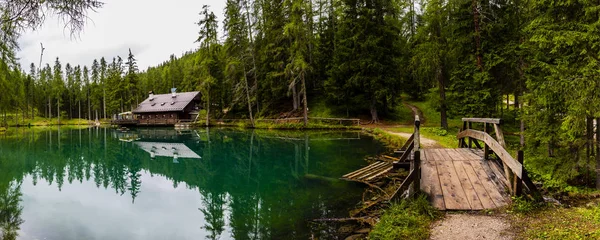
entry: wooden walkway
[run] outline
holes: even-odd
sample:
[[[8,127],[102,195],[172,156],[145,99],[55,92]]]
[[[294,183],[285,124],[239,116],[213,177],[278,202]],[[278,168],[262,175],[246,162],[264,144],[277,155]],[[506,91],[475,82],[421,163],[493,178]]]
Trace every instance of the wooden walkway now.
[[[433,206],[438,209],[443,210],[476,210],[491,209],[506,206],[510,201],[509,195],[505,190],[505,184],[506,180],[499,168],[495,164],[483,159],[483,150],[462,148],[456,149],[421,149],[421,175],[420,186],[421,190],[429,196]]]
[[[459,149],[420,149],[420,119],[415,115],[415,128],[413,133],[401,149],[395,152],[399,157],[390,157],[343,176],[347,180],[362,182],[370,185],[379,178],[383,177],[386,173],[396,171],[401,168],[406,169],[409,173],[395,192],[387,197],[388,201],[415,196],[415,192],[420,191],[427,194],[433,206],[440,210],[479,210],[499,208],[510,204],[510,195],[517,196],[525,196],[537,201],[544,201],[523,165],[523,152],[518,150],[516,159],[508,153],[500,125],[501,119],[477,118],[463,118],[463,127],[457,135]],[[482,126],[483,131],[473,129],[474,124]],[[490,135],[493,130],[496,139]]]

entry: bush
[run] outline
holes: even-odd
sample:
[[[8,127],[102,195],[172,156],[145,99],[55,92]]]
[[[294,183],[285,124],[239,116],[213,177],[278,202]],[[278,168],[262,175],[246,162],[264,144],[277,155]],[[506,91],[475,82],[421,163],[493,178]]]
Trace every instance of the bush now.
[[[369,239],[429,239],[429,226],[433,220],[440,216],[439,212],[431,206],[425,195],[420,195],[413,200],[405,200],[394,204],[385,212],[380,221],[369,235]]]

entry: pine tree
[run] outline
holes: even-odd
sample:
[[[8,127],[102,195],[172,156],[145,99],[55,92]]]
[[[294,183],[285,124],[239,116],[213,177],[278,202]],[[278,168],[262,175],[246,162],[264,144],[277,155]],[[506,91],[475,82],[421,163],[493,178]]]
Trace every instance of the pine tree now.
[[[199,38],[195,41],[200,43],[200,51],[202,52],[202,56],[199,60],[200,74],[203,78],[199,86],[201,90],[204,94],[204,98],[206,102],[206,126],[210,125],[210,120],[211,90],[211,86],[216,80],[215,76],[218,69],[216,69],[217,55],[217,51],[219,50],[217,38],[217,20],[215,14],[209,11],[209,5],[204,5],[200,14],[201,18],[197,24],[200,27]]]

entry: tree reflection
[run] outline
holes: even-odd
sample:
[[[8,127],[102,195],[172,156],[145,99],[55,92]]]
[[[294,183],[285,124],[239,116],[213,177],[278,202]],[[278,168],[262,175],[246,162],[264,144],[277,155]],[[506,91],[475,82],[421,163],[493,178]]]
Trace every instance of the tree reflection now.
[[[10,182],[7,186],[0,186],[0,224],[2,236],[2,240],[12,240],[18,238],[18,230],[20,229],[20,225],[24,222],[21,217],[21,215],[23,208],[20,204],[22,195],[19,183],[14,182]]]
[[[346,173],[349,168],[359,168],[361,165],[349,166],[349,159],[356,159],[373,152],[373,148],[366,152],[364,145],[372,144],[371,140],[343,141],[323,141],[309,145],[310,136],[305,133],[287,133],[285,137],[257,131],[248,132],[224,130],[196,130],[186,135],[170,130],[140,130],[124,137],[118,131],[103,129],[75,130],[61,129],[59,134],[55,131],[32,132],[28,138],[14,138],[0,141],[0,186],[30,177],[35,184],[41,179],[60,189],[65,185],[85,181],[91,182],[98,188],[104,188],[124,197],[131,197],[131,202],[135,204],[143,188],[142,176],[161,176],[172,182],[175,188],[182,187],[196,190],[201,196],[199,210],[204,216],[204,223],[196,225],[207,232],[206,238],[219,239],[227,229],[233,239],[306,239],[310,231],[305,220],[347,214],[345,207],[354,204],[354,197],[360,198],[360,189],[350,188],[344,183],[327,183],[307,178],[307,174],[329,178],[336,178]],[[2,229],[6,236],[17,233],[21,221],[20,186],[11,183],[10,187],[0,188],[3,200],[2,219]],[[165,150],[151,157],[151,150],[142,148],[139,142],[164,143]],[[179,163],[173,164],[173,154],[177,153]],[[17,206],[7,200],[11,198],[16,199]],[[7,215],[6,208],[13,213]]]

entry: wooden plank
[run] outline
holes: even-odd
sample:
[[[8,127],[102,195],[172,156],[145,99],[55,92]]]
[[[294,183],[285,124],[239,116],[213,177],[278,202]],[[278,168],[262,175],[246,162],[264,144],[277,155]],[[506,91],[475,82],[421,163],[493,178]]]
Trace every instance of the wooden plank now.
[[[386,163],[382,161],[380,162],[378,162],[374,163],[362,168],[342,176],[345,178],[351,178],[355,176],[359,175],[371,169],[384,164]]]
[[[439,151],[443,158],[447,161],[452,161],[454,160],[449,154],[447,149],[439,149]]]
[[[439,210],[445,210],[444,196],[442,192],[439,178],[436,165],[434,161],[422,161],[421,166],[421,190],[428,195],[433,207]]]
[[[415,171],[411,171],[407,177],[404,180],[398,189],[393,193],[389,199],[390,200],[394,200],[400,196],[402,195],[402,194],[415,179],[417,176],[417,175]]]
[[[485,171],[481,165],[481,161],[470,161],[466,163],[471,165],[476,174],[489,195],[496,206],[499,207],[507,205],[506,199],[501,195],[498,188],[490,178]]]
[[[500,124],[501,124],[501,119],[497,118],[462,118],[462,121],[465,122],[470,122],[483,123]]]
[[[376,168],[373,169],[365,173],[358,177],[358,178],[363,179],[365,179],[374,175],[376,175],[383,171],[387,172],[388,171],[391,169],[389,168],[393,168],[392,164],[391,163],[389,164],[385,164]],[[385,170],[387,169],[387,171]]]
[[[456,161],[462,161],[467,160],[462,154],[459,150],[461,149],[449,149],[449,153],[455,162]]]
[[[427,156],[428,160],[431,161],[437,161],[441,160],[440,156],[436,153],[436,149],[428,149]]]
[[[488,192],[484,186],[475,172],[472,166],[469,162],[460,162],[464,170],[472,185],[474,190],[478,197],[484,209],[491,209],[496,208],[496,204],[494,203],[492,199],[489,195]]]
[[[380,161],[382,162],[378,162],[374,163],[362,168],[342,176],[345,178],[351,178],[361,174],[379,166],[383,165],[387,162]]]
[[[459,179],[453,165],[451,161],[435,161],[436,165],[444,199],[446,209],[457,210],[471,210],[471,206],[467,200],[464,190],[463,190]]]
[[[470,137],[483,140],[487,144],[489,145],[492,150],[503,162],[507,166],[511,169],[514,174],[520,178],[522,178],[522,165],[518,162],[494,139],[488,134],[481,131],[471,130],[470,129],[461,132],[456,136],[460,138]]]
[[[380,176],[388,172],[393,169],[393,166],[389,167],[388,167],[382,170],[378,173],[365,179],[367,181],[369,181],[375,179],[375,178]]]
[[[449,154],[454,161],[461,161],[463,160],[461,155],[455,150],[457,149],[447,149],[448,154]]]
[[[465,148],[460,148],[462,149],[457,149],[457,152],[461,155],[461,159],[470,161],[472,160],[476,160],[473,155],[472,156],[470,150]]]
[[[480,210],[484,209],[484,208],[470,180],[470,178],[464,169],[462,161],[452,161],[453,164],[460,181],[462,187],[465,193],[467,200],[468,200],[472,210]]]
[[[481,160],[482,158],[483,157],[475,153],[477,151],[481,151],[482,150],[475,149],[463,149],[464,152],[467,159],[470,160]]]

